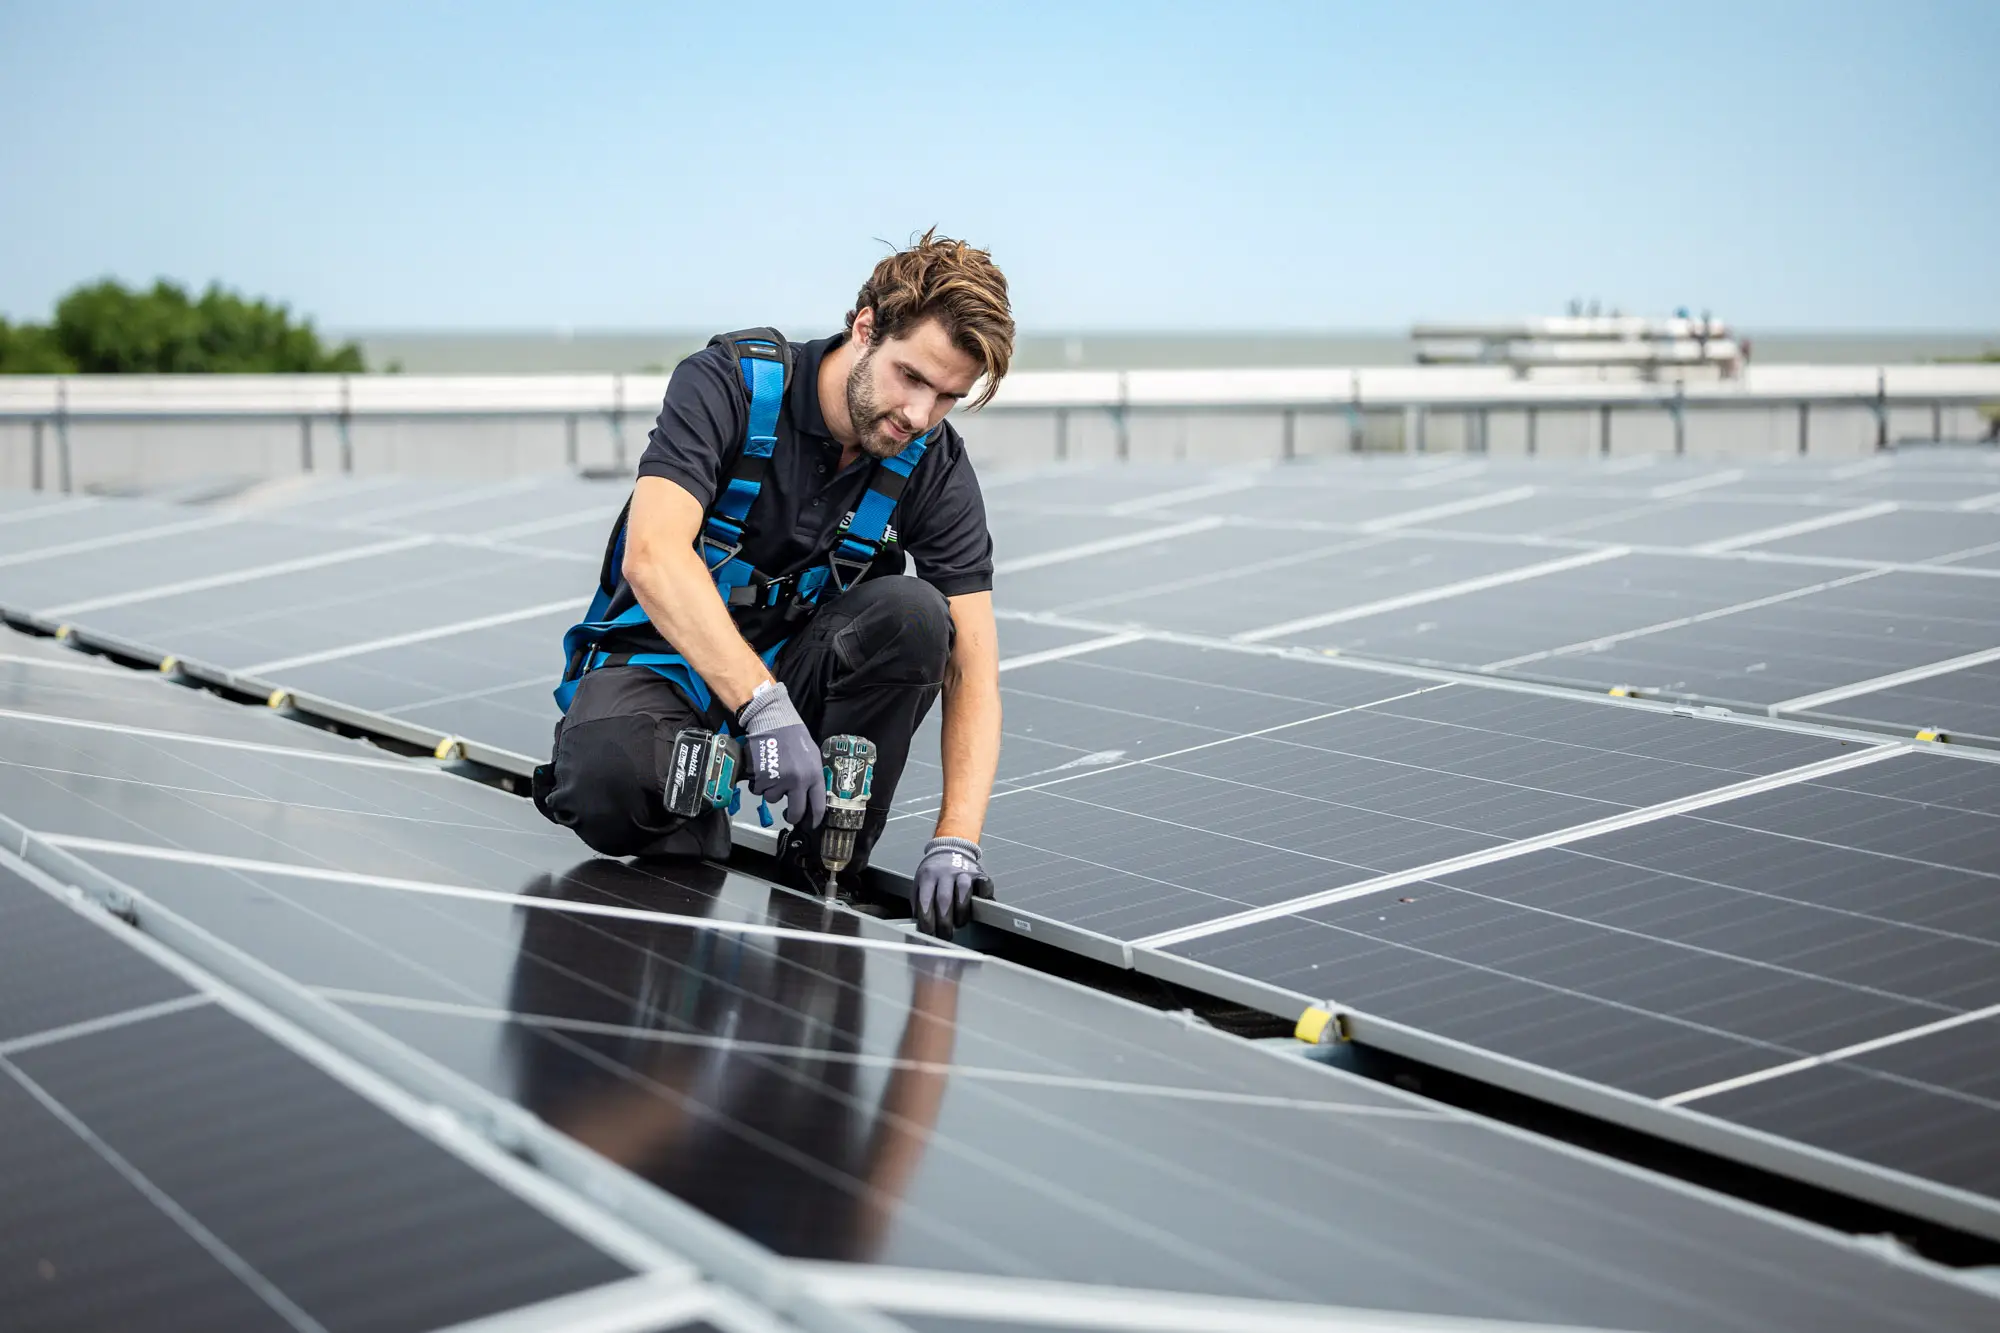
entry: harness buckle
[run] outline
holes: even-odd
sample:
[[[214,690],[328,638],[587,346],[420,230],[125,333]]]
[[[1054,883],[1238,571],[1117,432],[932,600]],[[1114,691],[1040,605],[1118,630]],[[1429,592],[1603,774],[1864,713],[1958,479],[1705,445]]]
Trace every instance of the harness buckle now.
[[[844,557],[837,548],[828,554],[828,566],[831,578],[839,592],[844,593],[863,575],[875,559],[873,555],[864,558]]]
[[[723,542],[705,531],[697,538],[704,550],[704,558],[708,568],[712,572],[719,569],[737,556],[741,549],[742,543],[741,537],[725,546]],[[720,550],[720,555],[710,559],[709,552]]]

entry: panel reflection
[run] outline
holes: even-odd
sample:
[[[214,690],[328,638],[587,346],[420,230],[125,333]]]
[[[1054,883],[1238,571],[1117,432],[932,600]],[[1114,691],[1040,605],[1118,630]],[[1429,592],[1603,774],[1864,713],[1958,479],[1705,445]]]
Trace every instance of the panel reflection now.
[[[778,938],[678,924],[582,917],[558,911],[529,910],[511,982],[504,1050],[520,1104],[583,1144],[783,1255],[858,1262],[875,1258],[937,1123],[955,1040],[961,959],[856,948],[860,919],[706,864],[674,863],[669,881],[654,867],[594,860],[529,888],[534,896],[820,930],[825,939]],[[893,1063],[865,1059],[870,1019],[894,1022],[901,1011]]]

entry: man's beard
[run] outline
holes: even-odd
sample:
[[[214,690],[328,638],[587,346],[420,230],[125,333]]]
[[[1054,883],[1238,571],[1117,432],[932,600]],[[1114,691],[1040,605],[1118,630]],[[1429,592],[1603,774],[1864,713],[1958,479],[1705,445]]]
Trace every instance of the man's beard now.
[[[878,406],[870,371],[874,350],[870,349],[858,357],[845,382],[845,398],[849,420],[862,451],[875,459],[886,459],[899,454],[908,442],[883,430],[889,414]]]

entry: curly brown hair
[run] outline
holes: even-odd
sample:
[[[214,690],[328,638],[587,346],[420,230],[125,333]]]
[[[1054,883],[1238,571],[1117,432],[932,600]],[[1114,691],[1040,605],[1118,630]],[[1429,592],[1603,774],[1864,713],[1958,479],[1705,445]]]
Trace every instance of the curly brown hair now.
[[[967,407],[977,409],[990,400],[1009,367],[1015,331],[1005,278],[986,252],[962,241],[937,236],[934,226],[910,247],[883,258],[860,289],[853,309],[846,313],[845,324],[850,330],[860,309],[873,309],[874,341],[899,336],[929,318],[938,319],[955,347],[980,363],[986,381],[983,389]]]

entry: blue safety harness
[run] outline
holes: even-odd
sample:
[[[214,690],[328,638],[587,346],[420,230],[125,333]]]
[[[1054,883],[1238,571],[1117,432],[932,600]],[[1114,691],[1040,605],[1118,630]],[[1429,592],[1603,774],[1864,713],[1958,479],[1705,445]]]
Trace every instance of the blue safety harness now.
[[[830,585],[838,594],[858,580],[881,552],[904,485],[926,450],[934,432],[913,440],[899,454],[876,462],[861,501],[846,519],[826,562],[786,576],[770,577],[741,557],[749,516],[770,465],[789,372],[789,346],[771,330],[722,336],[710,342],[730,348],[751,401],[743,449],[729,480],[704,517],[698,545],[720,596],[733,613],[750,608],[783,608],[790,618],[800,618],[816,606]],[[712,696],[704,681],[679,653],[607,651],[605,641],[624,632],[651,628],[645,610],[637,602],[614,616],[610,611],[620,586],[630,500],[614,527],[597,588],[585,617],[564,634],[565,671],[553,695],[565,713],[587,672],[608,665],[643,665],[671,681],[699,711],[709,712]],[[786,639],[781,639],[758,654],[767,666],[773,664]]]

